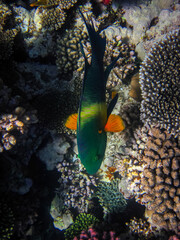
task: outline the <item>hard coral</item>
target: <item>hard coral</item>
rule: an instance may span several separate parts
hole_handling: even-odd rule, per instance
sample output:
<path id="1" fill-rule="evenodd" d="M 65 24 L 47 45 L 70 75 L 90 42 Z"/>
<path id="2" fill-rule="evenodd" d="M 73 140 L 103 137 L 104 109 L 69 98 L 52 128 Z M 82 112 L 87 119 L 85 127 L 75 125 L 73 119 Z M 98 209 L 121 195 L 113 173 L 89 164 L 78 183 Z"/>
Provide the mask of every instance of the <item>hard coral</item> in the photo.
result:
<path id="1" fill-rule="evenodd" d="M 76 159 L 75 161 L 71 161 L 71 162 L 65 159 L 62 162 L 57 165 L 57 168 L 60 173 L 61 171 L 61 177 L 59 181 L 60 181 L 61 185 L 59 187 L 59 191 L 57 188 L 57 191 L 62 192 L 63 190 L 64 194 L 64 205 L 66 208 L 79 210 L 77 211 L 79 212 L 87 212 L 88 208 L 88 201 L 92 196 L 94 192 L 94 189 L 97 184 L 97 178 L 94 176 L 90 176 L 87 174 L 85 172 L 80 166 L 80 160 Z"/>
<path id="2" fill-rule="evenodd" d="M 98 219 L 94 216 L 90 214 L 80 213 L 76 218 L 74 223 L 65 231 L 65 240 L 72 240 L 75 236 L 80 234 L 82 230 L 88 230 L 89 227 L 95 225 L 98 221 Z"/>
<path id="3" fill-rule="evenodd" d="M 119 185 L 119 181 L 120 180 L 116 179 L 109 182 L 102 182 L 97 186 L 97 190 L 96 195 L 98 198 L 102 207 L 103 207 L 105 213 L 116 213 L 123 212 L 126 207 L 127 203 L 122 193 L 120 193 L 118 185 Z"/>
<path id="4" fill-rule="evenodd" d="M 138 144 L 138 154 L 137 158 L 132 158 L 128 171 L 128 177 L 130 180 L 130 189 L 134 192 L 136 199 L 146 206 L 146 214 L 150 223 L 154 226 L 168 230 L 172 230 L 178 233 L 178 226 L 180 219 L 180 207 L 179 203 L 180 181 L 179 170 L 180 152 L 178 140 L 173 135 L 169 134 L 167 130 L 163 129 L 158 126 L 152 126 L 151 128 L 146 126 L 140 131 L 136 133 L 136 140 Z"/>
<path id="5" fill-rule="evenodd" d="M 76 4 L 78 0 L 61 0 L 59 4 L 60 5 L 62 9 L 66 9 L 67 10 L 74 6 L 74 4 Z"/>
<path id="6" fill-rule="evenodd" d="M 3 152 L 3 150 L 10 150 L 16 143 L 16 139 L 17 131 L 19 131 L 22 135 L 27 129 L 29 124 L 33 122 L 31 122 L 32 119 L 27 115 L 29 114 L 25 114 L 25 109 L 21 108 L 22 107 L 17 107 L 14 112 L 14 114 L 4 114 L 0 116 L 0 134 L 1 138 L 0 147 L 0 152 Z"/>
<path id="7" fill-rule="evenodd" d="M 80 45 L 79 42 L 83 42 L 82 43 L 87 39 L 87 33 L 84 32 L 82 26 L 78 27 L 76 27 L 73 29 L 66 32 L 65 33 L 63 37 L 61 36 L 58 38 L 57 43 L 57 58 L 56 63 L 60 74 L 67 74 L 72 73 L 72 71 L 77 69 L 77 62 L 79 58 L 81 55 Z"/>
<path id="8" fill-rule="evenodd" d="M 66 13 L 58 6 L 58 7 L 50 9 L 43 10 L 42 19 L 42 23 L 43 27 L 48 28 L 49 31 L 57 30 L 61 28 L 65 21 L 66 17 Z"/>
<path id="9" fill-rule="evenodd" d="M 42 12 L 42 25 L 50 31 L 56 30 L 60 29 L 65 22 L 67 15 L 67 11 L 77 3 L 77 0 L 48 0 L 44 3 L 41 3 L 41 1 L 37 1 L 37 2 L 31 4 L 32 8 L 34 6 L 40 6 L 42 9 L 43 5 L 45 8 L 41 10 Z"/>
<path id="10" fill-rule="evenodd" d="M 86 231 L 82 231 L 80 235 L 75 237 L 74 238 L 73 240 L 100 240 L 98 239 L 107 240 L 120 240 L 120 238 L 115 235 L 117 234 L 113 231 L 104 231 L 100 233 L 100 232 L 93 228 L 90 228 Z"/>
<path id="11" fill-rule="evenodd" d="M 141 104 L 141 118 L 143 122 L 154 123 L 160 123 L 162 127 L 166 128 L 167 130 L 178 134 L 179 130 L 180 106 L 179 104 L 180 100 L 180 86 L 179 82 L 180 68 L 180 29 L 172 32 L 165 37 L 159 42 L 154 45 L 146 57 L 141 66 L 140 73 L 140 83 L 142 92 L 142 96 L 143 100 Z"/>
<path id="12" fill-rule="evenodd" d="M 108 34 L 109 30 L 108 28 L 104 30 L 104 32 L 107 37 L 106 50 L 105 49 L 104 60 L 104 64 L 106 68 L 119 54 L 121 54 L 115 66 L 112 70 L 108 78 L 107 85 L 106 87 L 109 89 L 112 88 L 119 87 L 122 83 L 126 81 L 127 77 L 133 72 L 136 67 L 135 63 L 136 59 L 136 56 L 134 50 L 134 46 L 129 44 L 124 43 L 120 36 L 116 36 L 116 35 L 108 37 L 109 33 Z M 86 41 L 84 47 L 85 53 L 88 60 L 89 62 L 91 58 L 91 50 L 90 45 L 88 41 Z M 84 65 L 84 58 L 80 58 L 78 62 L 79 70 L 82 70 L 82 66 Z"/>
<path id="13" fill-rule="evenodd" d="M 9 27 L 7 23 L 8 22 L 10 17 L 12 14 L 11 10 L 4 4 L 0 4 L 0 63 L 5 60 L 8 60 L 11 56 L 13 52 L 14 40 L 14 39 L 18 32 L 18 30 L 14 28 L 10 29 L 7 28 Z"/>
<path id="14" fill-rule="evenodd" d="M 132 235 L 133 236 L 137 236 L 139 240 L 150 239 L 161 239 L 162 235 L 161 236 L 161 232 L 158 231 L 156 227 L 152 227 L 150 223 L 144 218 L 143 220 L 142 218 L 138 219 L 134 217 L 135 218 L 131 219 L 129 223 L 126 223 L 126 224 L 129 228 Z"/>

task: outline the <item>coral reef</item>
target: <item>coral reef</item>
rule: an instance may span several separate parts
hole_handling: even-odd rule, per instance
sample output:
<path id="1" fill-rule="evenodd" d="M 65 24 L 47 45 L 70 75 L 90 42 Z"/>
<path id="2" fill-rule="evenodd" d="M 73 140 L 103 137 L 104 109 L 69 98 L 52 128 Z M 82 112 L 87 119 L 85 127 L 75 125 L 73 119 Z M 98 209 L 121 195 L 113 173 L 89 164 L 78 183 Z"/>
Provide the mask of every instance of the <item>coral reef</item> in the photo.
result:
<path id="1" fill-rule="evenodd" d="M 141 99 L 141 91 L 139 81 L 139 75 L 137 72 L 131 79 L 130 87 L 129 96 L 135 99 L 135 100 L 140 101 Z"/>
<path id="2" fill-rule="evenodd" d="M 67 153 L 70 146 L 69 142 L 62 136 L 57 135 L 52 133 L 49 137 L 47 143 L 43 146 L 44 147 L 39 149 L 36 155 L 40 158 L 40 160 L 46 164 L 46 169 L 48 170 L 52 170 L 56 168 L 57 164 L 63 161 Z"/>
<path id="3" fill-rule="evenodd" d="M 57 54 L 56 52 L 57 58 L 56 62 L 59 72 L 62 74 L 67 74 L 77 69 L 77 62 L 79 58 L 81 55 L 80 45 L 79 42 L 80 42 L 84 43 L 87 38 L 87 33 L 83 31 L 83 29 L 82 25 L 78 27 L 76 27 L 73 29 L 66 31 L 63 37 L 62 36 L 58 37 L 57 42 Z"/>
<path id="4" fill-rule="evenodd" d="M 26 62 L 26 63 L 15 64 L 20 76 L 18 80 L 17 85 L 26 95 L 28 99 L 32 99 L 34 97 L 39 95 L 42 97 L 47 93 L 51 92 L 49 91 L 54 91 L 55 88 L 60 90 L 60 83 L 63 90 L 65 87 L 63 81 L 59 81 L 58 77 L 58 73 L 55 65 L 47 64 L 48 65 L 43 64 Z M 36 48 L 36 52 L 39 56 L 41 53 Z"/>
<path id="5" fill-rule="evenodd" d="M 53 218 L 53 223 L 55 227 L 61 230 L 67 229 L 73 222 L 73 215 L 70 210 L 65 210 L 64 207 L 63 196 L 61 196 L 63 194 L 60 194 L 60 196 L 56 192 L 56 194 L 52 202 L 51 203 L 50 213 L 52 218 Z"/>
<path id="6" fill-rule="evenodd" d="M 108 40 L 107 43 L 105 55 L 104 57 L 105 65 L 106 66 L 111 63 L 113 58 L 117 57 L 120 52 L 122 53 L 122 57 L 118 64 L 114 74 L 115 74 L 116 78 L 110 79 L 112 85 L 114 79 L 114 86 L 118 81 L 118 77 L 124 78 L 135 69 L 135 62 L 136 58 L 133 45 L 125 44 L 122 40 L 120 36 L 117 37 L 118 32 L 116 30 L 116 26 L 112 26 L 106 29 L 108 19 L 111 19 L 111 23 L 118 19 L 112 18 L 113 13 L 116 15 L 118 14 L 114 12 L 107 12 L 96 18 L 92 12 L 92 8 L 91 4 L 87 4 L 80 10 L 84 13 L 88 12 L 88 18 L 91 18 L 94 23 L 94 26 L 97 31 L 98 27 L 100 32 L 101 28 L 106 30 L 101 31 L 101 34 L 105 34 Z M 60 73 L 65 73 L 65 74 L 69 73 L 74 70 L 82 71 L 84 66 L 84 58 L 80 56 L 82 56 L 79 42 L 81 41 L 88 61 L 91 57 L 91 49 L 89 41 L 87 35 L 87 31 L 82 21 L 81 17 L 78 12 L 76 16 L 77 19 L 75 25 L 72 29 L 65 32 L 63 38 L 62 35 L 58 38 L 57 45 L 58 50 L 57 51 L 57 60 L 56 62 Z"/>
<path id="7" fill-rule="evenodd" d="M 146 4 L 147 3 L 137 4 L 124 4 L 122 9 L 126 12 L 123 16 L 125 19 L 129 28 L 129 32 L 130 42 L 135 44 L 137 45 L 142 39 L 144 35 L 145 37 L 146 31 L 147 30 L 148 30 L 152 23 L 153 19 L 154 19 L 158 16 L 162 9 L 169 9 L 173 1 L 169 0 L 164 2 L 156 0 L 152 0 L 154 1 L 150 1 Z M 123 35 L 123 32 L 127 31 L 127 29 L 121 29 Z"/>
<path id="8" fill-rule="evenodd" d="M 13 233 L 14 227 L 14 223 L 15 221 L 12 209 L 1 199 L 0 206 L 0 239 L 2 240 L 6 240 L 11 239 L 11 237 Z"/>
<path id="9" fill-rule="evenodd" d="M 144 126 L 141 130 L 136 132 L 136 141 L 138 145 L 138 156 L 134 157 L 132 156 L 130 161 L 127 175 L 130 181 L 129 188 L 135 195 L 135 197 L 138 201 L 146 206 L 146 216 L 149 222 L 154 226 L 168 230 L 172 230 L 178 233 L 178 226 L 180 218 L 179 194 L 180 190 L 179 164 L 180 156 L 180 150 L 177 138 L 167 132 L 168 131 L 157 126 Z"/>
<path id="10" fill-rule="evenodd" d="M 88 206 L 88 201 L 92 196 L 94 192 L 94 188 L 97 186 L 97 182 L 98 178 L 97 177 L 88 175 L 82 167 L 82 166 L 79 159 L 74 159 L 74 161 L 69 161 L 65 159 L 61 162 L 57 166 L 58 171 L 62 173 L 61 176 L 59 180 L 61 184 L 58 191 L 60 192 L 64 191 L 64 205 L 68 208 L 74 208 L 80 212 L 87 212 Z"/>
<path id="11" fill-rule="evenodd" d="M 65 238 L 66 240 L 70 240 L 74 238 L 76 236 L 80 234 L 82 230 L 88 230 L 89 227 L 95 225 L 98 221 L 98 219 L 92 215 L 91 214 L 81 213 L 76 217 L 76 218 L 74 222 L 70 227 L 66 229 L 65 234 Z"/>
<path id="12" fill-rule="evenodd" d="M 143 41 L 143 46 L 146 52 L 149 52 L 154 43 L 162 39 L 162 35 L 164 35 L 170 32 L 179 28 L 180 17 L 180 13 L 179 8 L 180 10 L 180 4 L 174 4 L 171 9 L 163 9 L 158 16 L 158 18 L 156 18 L 156 23 L 151 25 L 150 29 L 147 30 Z"/>
<path id="13" fill-rule="evenodd" d="M 68 10 L 74 6 L 77 2 L 77 0 L 68 0 L 60 1 L 54 0 L 56 1 L 45 1 L 44 3 L 40 1 L 38 1 L 34 3 L 31 4 L 32 7 L 36 6 L 40 6 L 42 14 L 41 18 L 42 20 L 42 25 L 43 27 L 48 29 L 48 31 L 55 31 L 60 29 L 65 22 L 66 19 L 68 14 Z"/>
<path id="14" fill-rule="evenodd" d="M 23 135 L 26 131 L 27 133 L 28 126 L 33 123 L 37 122 L 37 118 L 35 117 L 34 113 L 32 114 L 26 113 L 26 110 L 21 107 L 17 107 L 14 111 L 14 114 L 4 114 L 0 116 L 0 136 L 1 140 L 0 145 L 0 152 L 3 152 L 3 150 L 9 150 L 16 144 L 16 140 L 17 141 L 15 136 L 19 137 L 18 136 L 17 132 L 19 132 Z"/>
<path id="15" fill-rule="evenodd" d="M 0 239 L 63 239 L 64 231 L 66 239 L 148 239 L 158 239 L 157 230 L 161 234 L 161 229 L 167 230 L 167 239 L 171 234 L 173 239 L 177 239 L 179 234 L 178 223 L 180 217 L 179 208 L 179 159 L 180 155 L 178 139 L 179 97 L 178 83 L 179 63 L 179 29 L 173 32 L 154 46 L 147 57 L 141 68 L 141 85 L 144 93 L 141 107 L 143 123 L 158 123 L 162 126 L 144 126 L 141 130 L 135 131 L 141 124 L 139 107 L 141 99 L 138 82 L 138 75 L 132 76 L 137 70 L 139 64 L 136 52 L 139 47 L 144 53 L 167 32 L 179 28 L 179 5 L 176 0 L 159 0 L 117 1 L 103 9 L 98 10 L 95 1 L 92 3 L 74 0 L 40 0 L 36 2 L 23 0 L 17 1 L 12 0 L 4 1 L 0 0 L 0 134 L 0 195 L 5 196 L 8 200 L 5 205 L 0 199 Z M 127 128 L 121 133 L 108 133 L 108 138 L 105 158 L 100 170 L 97 175 L 89 176 L 78 159 L 76 146 L 75 131 L 65 130 L 64 121 L 72 113 L 77 112 L 82 84 L 84 61 L 80 50 L 79 41 L 83 44 L 88 62 L 91 57 L 91 50 L 85 25 L 77 9 L 78 4 L 88 22 L 91 18 L 95 29 L 106 36 L 107 42 L 104 61 L 105 67 L 120 54 L 119 60 L 108 78 L 106 97 L 108 105 L 113 92 L 118 92 L 119 98 L 112 114 L 121 114 Z M 132 196 L 142 204 L 142 214 L 135 219 L 133 213 L 139 209 Z M 155 96 L 159 97 L 163 90 L 163 97 L 157 102 Z M 139 219 L 144 213 L 144 207 L 147 219 Z M 167 68 L 162 64 L 170 64 L 175 65 Z M 167 79 L 161 87 L 161 80 Z"/>
<path id="16" fill-rule="evenodd" d="M 117 234 L 113 231 L 105 231 L 102 233 L 99 232 L 93 228 L 90 228 L 86 231 L 82 231 L 80 235 L 73 238 L 75 239 L 72 240 L 96 240 L 100 239 L 105 240 L 120 240 L 120 238 L 115 235 Z"/>
<path id="17" fill-rule="evenodd" d="M 5 4 L 0 3 L 0 64 L 2 64 L 5 60 L 7 61 L 12 56 L 14 44 L 14 39 L 18 32 L 18 30 L 14 28 L 7 29 L 9 28 L 8 23 L 10 22 L 10 18 L 12 14 L 12 12 L 9 7 Z"/>
<path id="18" fill-rule="evenodd" d="M 46 28 L 50 31 L 52 31 L 60 29 L 65 22 L 66 16 L 66 14 L 63 9 L 58 6 L 58 7 L 50 9 L 47 9 L 43 11 L 42 18 L 42 26 Z"/>
<path id="19" fill-rule="evenodd" d="M 153 228 L 151 225 L 147 220 L 148 219 L 141 219 L 143 218 L 138 219 L 134 217 L 135 218 L 131 219 L 129 223 L 126 223 L 126 224 L 129 228 L 132 236 L 137 236 L 139 240 L 148 239 L 161 239 L 162 235 L 163 236 L 162 232 L 158 231 L 156 227 L 154 226 Z"/>
<path id="20" fill-rule="evenodd" d="M 112 70 L 108 78 L 107 85 L 106 84 L 107 89 L 117 88 L 117 89 L 121 87 L 122 83 L 126 83 L 129 76 L 129 75 L 133 73 L 133 72 L 136 68 L 136 55 L 134 51 L 134 46 L 130 44 L 125 43 L 119 34 L 118 36 L 116 30 L 116 26 L 112 27 L 106 29 L 101 33 L 106 35 L 107 40 L 106 44 L 106 48 L 104 56 L 104 66 L 107 67 L 120 53 L 120 58 L 118 59 L 116 64 L 114 68 Z M 84 44 L 84 50 L 88 61 L 90 61 L 91 57 L 91 53 L 90 44 L 88 41 Z M 78 71 L 82 70 L 84 65 L 84 59 L 83 57 L 78 60 L 78 64 L 79 68 Z"/>
<path id="21" fill-rule="evenodd" d="M 154 45 L 149 53 L 144 60 L 141 66 L 140 71 L 140 82 L 142 94 L 143 101 L 141 103 L 141 118 L 143 122 L 148 123 L 160 123 L 162 127 L 166 128 L 170 132 L 178 134 L 179 130 L 180 106 L 179 108 L 180 96 L 179 80 L 180 68 L 180 50 L 179 46 L 180 42 L 180 31 L 178 30 L 172 32 L 165 37 L 159 42 Z"/>
<path id="22" fill-rule="evenodd" d="M 126 207 L 127 203 L 121 192 L 120 194 L 119 187 L 119 181 L 120 180 L 116 179 L 109 182 L 100 182 L 97 187 L 96 191 L 95 196 L 97 196 L 99 200 L 102 207 L 103 207 L 104 211 L 106 214 L 115 213 L 119 213 L 124 211 Z"/>

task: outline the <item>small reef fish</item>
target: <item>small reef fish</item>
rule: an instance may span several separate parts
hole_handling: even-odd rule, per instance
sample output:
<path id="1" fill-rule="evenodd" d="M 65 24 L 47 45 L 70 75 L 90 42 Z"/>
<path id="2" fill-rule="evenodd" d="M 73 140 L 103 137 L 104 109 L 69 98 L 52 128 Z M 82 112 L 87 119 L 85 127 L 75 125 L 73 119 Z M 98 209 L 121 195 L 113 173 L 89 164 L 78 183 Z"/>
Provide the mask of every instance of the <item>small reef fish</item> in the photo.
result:
<path id="1" fill-rule="evenodd" d="M 106 147 L 107 137 L 106 132 L 110 131 L 113 132 L 117 132 L 122 131 L 125 127 L 124 123 L 121 117 L 117 115 L 111 114 L 112 111 L 116 103 L 118 98 L 118 94 L 116 94 L 112 100 L 107 108 L 105 95 L 106 91 L 106 84 L 109 74 L 119 57 L 119 56 L 107 67 L 104 72 L 103 60 L 106 44 L 106 38 L 100 36 L 98 32 L 95 31 L 94 26 L 88 23 L 85 18 L 83 14 L 80 12 L 81 15 L 88 31 L 89 36 L 91 44 L 92 53 L 91 64 L 89 64 L 86 58 L 82 45 L 81 46 L 81 50 L 85 60 L 85 71 L 82 90 L 78 114 L 76 113 L 69 116 L 65 124 L 66 127 L 77 131 L 77 141 L 79 158 L 89 174 L 95 174 L 99 169 L 104 157 Z"/>
<path id="2" fill-rule="evenodd" d="M 47 0 L 39 0 L 30 4 L 31 7 L 39 6 L 43 5 L 47 5 Z"/>
<path id="3" fill-rule="evenodd" d="M 30 4 L 31 7 L 35 7 L 40 6 L 47 8 L 46 7 L 56 6 L 59 4 L 55 2 L 57 1 L 45 0 L 38 0 Z"/>

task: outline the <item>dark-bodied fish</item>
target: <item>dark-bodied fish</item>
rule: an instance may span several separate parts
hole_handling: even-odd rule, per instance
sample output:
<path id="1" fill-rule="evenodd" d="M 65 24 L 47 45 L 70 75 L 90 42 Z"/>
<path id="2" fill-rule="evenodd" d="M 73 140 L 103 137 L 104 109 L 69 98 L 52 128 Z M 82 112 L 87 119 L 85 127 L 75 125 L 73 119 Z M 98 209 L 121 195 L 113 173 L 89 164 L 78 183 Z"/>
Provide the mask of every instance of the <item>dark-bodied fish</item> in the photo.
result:
<path id="1" fill-rule="evenodd" d="M 99 169 L 104 157 L 106 146 L 107 138 L 106 131 L 118 132 L 124 130 L 124 125 L 123 121 L 120 116 L 115 115 L 111 113 L 117 101 L 118 96 L 117 93 L 112 100 L 107 108 L 105 95 L 106 91 L 106 85 L 109 74 L 111 70 L 116 62 L 118 58 L 117 58 L 104 70 L 103 59 L 105 50 L 106 42 L 105 37 L 101 37 L 98 32 L 96 32 L 93 26 L 87 22 L 83 14 L 80 12 L 88 31 L 91 44 L 92 52 L 91 64 L 89 64 L 85 56 L 82 45 L 81 47 L 83 55 L 85 59 L 85 71 L 82 90 L 78 114 L 72 114 L 67 120 L 65 126 L 72 129 L 77 129 L 77 139 L 78 151 L 80 159 L 89 174 L 95 174 Z"/>

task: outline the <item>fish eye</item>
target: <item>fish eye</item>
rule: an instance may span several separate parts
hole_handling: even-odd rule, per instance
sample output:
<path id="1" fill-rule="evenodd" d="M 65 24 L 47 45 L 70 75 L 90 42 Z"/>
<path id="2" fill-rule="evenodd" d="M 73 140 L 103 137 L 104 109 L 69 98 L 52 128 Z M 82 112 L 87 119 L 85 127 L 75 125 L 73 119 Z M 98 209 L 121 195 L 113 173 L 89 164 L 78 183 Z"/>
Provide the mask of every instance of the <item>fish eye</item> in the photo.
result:
<path id="1" fill-rule="evenodd" d="M 102 130 L 98 130 L 98 133 L 101 134 L 102 132 Z"/>

